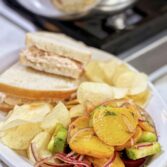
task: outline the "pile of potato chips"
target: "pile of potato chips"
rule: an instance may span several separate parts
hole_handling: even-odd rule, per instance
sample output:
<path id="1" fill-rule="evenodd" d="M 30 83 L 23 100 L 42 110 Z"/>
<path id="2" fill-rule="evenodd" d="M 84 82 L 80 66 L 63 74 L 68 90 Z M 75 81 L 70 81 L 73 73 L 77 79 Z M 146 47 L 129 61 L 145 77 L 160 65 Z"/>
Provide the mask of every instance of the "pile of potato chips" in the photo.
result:
<path id="1" fill-rule="evenodd" d="M 91 91 L 93 89 L 98 89 L 95 91 L 101 90 L 98 92 L 104 93 L 106 90 L 106 93 L 109 92 L 111 93 L 110 98 L 115 98 L 117 99 L 122 98 L 129 97 L 135 100 L 135 102 L 142 106 L 145 105 L 148 100 L 150 96 L 150 92 L 148 86 L 148 80 L 147 76 L 143 73 L 138 72 L 130 68 L 127 64 L 123 63 L 116 59 L 112 59 L 114 60 L 104 61 L 94 60 L 89 63 L 86 68 L 86 75 L 89 80 L 93 82 L 97 82 L 102 84 L 101 85 L 96 83 L 88 85 L 92 87 Z M 82 85 L 79 91 L 79 97 L 83 96 L 84 98 L 85 94 L 80 93 L 84 88 L 85 90 L 85 84 L 84 86 Z M 99 89 L 104 89 L 102 90 Z"/>
<path id="2" fill-rule="evenodd" d="M 0 137 L 2 142 L 9 147 L 13 149 L 26 155 L 28 154 L 28 156 L 30 160 L 35 162 L 34 158 L 31 151 L 31 144 L 35 142 L 36 148 L 41 157 L 45 158 L 46 156 L 50 156 L 50 154 L 47 150 L 47 145 L 54 131 L 55 127 L 57 123 L 60 123 L 64 125 L 64 127 L 67 127 L 71 121 L 71 120 L 69 112 L 66 107 L 62 102 L 60 102 L 54 107 L 47 103 L 35 103 L 27 104 L 20 106 L 15 106 L 15 107 L 7 116 L 6 120 L 2 121 L 0 124 Z"/>

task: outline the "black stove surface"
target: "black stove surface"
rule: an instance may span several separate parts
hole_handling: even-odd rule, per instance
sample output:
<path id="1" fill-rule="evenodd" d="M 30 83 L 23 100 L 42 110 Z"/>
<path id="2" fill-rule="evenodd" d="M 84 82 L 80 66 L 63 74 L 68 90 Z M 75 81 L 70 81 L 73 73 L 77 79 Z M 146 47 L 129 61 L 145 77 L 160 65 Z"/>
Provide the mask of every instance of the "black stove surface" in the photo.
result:
<path id="1" fill-rule="evenodd" d="M 113 16 L 109 15 L 98 15 L 91 17 L 87 19 L 74 21 L 60 21 L 35 15 L 18 4 L 16 0 L 3 0 L 6 4 L 34 23 L 40 28 L 45 30 L 54 31 L 59 31 L 63 32 L 79 40 L 83 41 L 89 45 L 117 54 L 121 53 L 137 45 L 153 36 L 167 28 L 167 0 L 140 0 L 130 9 L 125 10 L 124 14 L 126 26 L 124 29 L 120 30 L 113 26 Z"/>

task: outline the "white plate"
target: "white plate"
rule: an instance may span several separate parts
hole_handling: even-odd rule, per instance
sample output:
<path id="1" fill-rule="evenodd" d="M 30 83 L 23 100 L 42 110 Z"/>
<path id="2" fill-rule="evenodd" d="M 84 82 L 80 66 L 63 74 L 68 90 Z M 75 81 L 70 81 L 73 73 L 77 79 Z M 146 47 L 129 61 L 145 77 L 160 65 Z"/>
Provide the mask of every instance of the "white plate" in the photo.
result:
<path id="1" fill-rule="evenodd" d="M 162 147 L 162 154 L 158 155 L 149 163 L 148 167 L 167 167 L 167 118 L 167 113 L 166 106 L 164 102 L 159 95 L 151 83 L 150 86 L 153 95 L 146 109 L 154 121 L 157 131 L 159 137 L 159 141 Z M 2 159 L 5 163 L 11 167 L 32 167 L 32 165 L 27 160 L 22 157 L 18 155 L 12 150 L 0 143 L 0 159 Z M 13 63 L 18 59 L 18 51 L 6 55 L 4 59 L 3 57 L 0 61 L 0 72 L 1 72 L 6 69 Z M 93 54 L 94 52 L 94 57 L 100 59 L 107 59 L 112 58 L 112 55 L 108 53 L 96 49 L 92 49 Z M 0 114 L 0 118 L 3 118 L 4 116 L 1 112 Z"/>

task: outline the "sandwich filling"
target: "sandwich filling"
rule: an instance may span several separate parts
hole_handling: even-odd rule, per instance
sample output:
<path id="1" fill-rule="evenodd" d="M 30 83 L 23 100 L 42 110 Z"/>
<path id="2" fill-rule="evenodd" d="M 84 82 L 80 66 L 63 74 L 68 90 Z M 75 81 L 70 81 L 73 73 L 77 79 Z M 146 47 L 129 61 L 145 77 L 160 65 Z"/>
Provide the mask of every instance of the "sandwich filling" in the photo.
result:
<path id="1" fill-rule="evenodd" d="M 55 74 L 73 78 L 78 78 L 82 73 L 84 68 L 82 64 L 81 63 L 66 57 L 61 56 L 36 48 L 38 47 L 33 46 L 32 47 L 25 49 L 21 54 L 21 62 L 25 65 L 29 66 L 38 70 L 47 72 Z"/>

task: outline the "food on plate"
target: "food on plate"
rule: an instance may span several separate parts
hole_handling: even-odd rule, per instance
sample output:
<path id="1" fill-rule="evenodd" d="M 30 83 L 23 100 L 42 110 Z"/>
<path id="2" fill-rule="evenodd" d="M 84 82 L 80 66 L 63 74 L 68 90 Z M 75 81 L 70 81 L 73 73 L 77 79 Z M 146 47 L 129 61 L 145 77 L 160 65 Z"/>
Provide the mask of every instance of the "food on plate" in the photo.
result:
<path id="1" fill-rule="evenodd" d="M 24 150 L 28 148 L 29 144 L 35 135 L 42 131 L 42 130 L 39 123 L 28 123 L 21 125 L 5 130 L 4 129 L 4 134 L 1 138 L 2 143 L 3 143 L 9 147 L 13 149 L 20 150 Z"/>
<path id="2" fill-rule="evenodd" d="M 75 133 L 71 138 L 69 142 L 69 145 L 72 150 L 77 153 L 83 155 L 91 156 L 97 158 L 104 158 L 111 157 L 114 152 L 114 148 L 113 147 L 108 145 L 104 143 L 96 136 L 94 130 L 91 128 L 84 128 Z"/>
<path id="3" fill-rule="evenodd" d="M 125 167 L 125 166 L 118 153 L 115 152 L 111 158 L 105 158 L 101 159 L 100 157 L 100 159 L 96 158 L 91 159 L 90 157 L 90 161 L 92 161 L 93 165 L 96 167 L 100 167 L 108 165 L 110 167 L 110 166 L 115 167 Z"/>
<path id="4" fill-rule="evenodd" d="M 72 14 L 80 12 L 84 12 L 89 9 L 96 4 L 96 0 L 52 0 L 52 1 L 56 8 L 57 8 L 61 11 L 65 12 L 66 13 Z"/>
<path id="5" fill-rule="evenodd" d="M 73 106 L 72 106 L 70 110 L 70 116 L 71 120 L 73 118 L 79 117 L 77 116 L 82 116 L 85 110 L 85 109 L 84 105 L 78 104 Z"/>
<path id="6" fill-rule="evenodd" d="M 29 158 L 31 162 L 35 163 L 37 161 L 38 157 L 33 155 L 36 153 L 33 152 L 34 146 L 37 152 L 38 152 L 38 156 L 44 158 L 51 156 L 51 154 L 47 149 L 48 142 L 50 141 L 51 136 L 48 132 L 44 131 L 45 132 L 41 132 L 36 135 L 30 143 L 28 148 L 27 151 L 28 158 Z"/>
<path id="7" fill-rule="evenodd" d="M 93 60 L 86 66 L 86 73 L 85 73 L 89 80 L 95 82 L 101 82 L 106 83 L 115 88 L 121 88 L 127 90 L 126 95 L 135 100 L 138 104 L 142 106 L 143 105 L 148 101 L 150 96 L 150 92 L 148 86 L 148 79 L 146 75 L 142 73 L 135 71 L 125 64 L 116 59 L 112 59 L 107 61 Z"/>
<path id="8" fill-rule="evenodd" d="M 140 137 L 138 141 L 141 142 L 153 142 L 157 141 L 157 137 L 155 133 L 146 131 L 143 131 L 141 136 Z"/>
<path id="9" fill-rule="evenodd" d="M 23 147 L 22 150 L 27 150 L 28 158 L 34 163 L 36 167 L 48 165 L 55 166 L 72 166 L 79 165 L 89 167 L 113 166 L 118 167 L 123 167 L 129 164 L 133 164 L 134 167 L 138 167 L 144 163 L 146 159 L 147 159 L 153 155 L 159 153 L 161 149 L 155 129 L 146 112 L 131 100 L 126 98 L 124 99 L 112 99 L 103 103 L 98 104 L 95 108 L 93 108 L 88 112 L 84 111 L 81 116 L 78 116 L 74 119 L 70 120 L 70 114 L 66 112 L 65 103 L 60 102 L 54 107 L 50 111 L 41 122 L 47 118 L 45 124 L 50 122 L 56 121 L 52 131 L 42 128 L 34 136 L 31 140 L 27 140 L 26 147 Z M 140 126 L 141 121 L 143 123 L 147 123 L 147 127 L 151 127 L 148 132 Z M 27 138 L 27 133 L 22 133 L 22 139 Z M 12 139 L 8 138 L 8 143 L 14 143 Z M 19 147 L 14 147 L 16 150 L 21 148 L 19 144 Z M 0 140 L 4 141 L 4 136 L 2 136 Z M 14 145 L 7 145 L 12 149 Z M 12 114 L 12 113 L 8 115 L 8 120 Z M 18 135 L 18 131 L 16 134 L 13 132 L 14 135 Z M 65 113 L 61 115 L 61 111 Z"/>
<path id="10" fill-rule="evenodd" d="M 26 48 L 20 54 L 21 64 L 17 63 L 3 73 L 0 77 L 0 109 L 10 110 L 5 119 L 0 122 L 0 141 L 7 146 L 17 152 L 25 156 L 37 167 L 52 166 L 103 167 L 132 167 L 138 167 L 144 164 L 145 161 L 161 151 L 161 146 L 158 140 L 158 136 L 152 119 L 142 107 L 148 102 L 151 92 L 149 88 L 147 76 L 130 68 L 127 64 L 123 63 L 115 58 L 108 60 L 90 60 L 91 55 L 95 55 L 86 46 L 61 34 L 56 34 L 40 32 L 38 33 L 28 33 L 26 39 Z M 83 72 L 83 78 L 80 77 Z"/>
<path id="11" fill-rule="evenodd" d="M 58 123 L 64 124 L 62 125 L 65 127 L 67 127 L 71 121 L 70 115 L 69 112 L 66 107 L 62 102 L 59 102 L 52 110 L 43 120 L 41 124 L 41 128 L 51 133 L 53 133 L 54 130 Z"/>
<path id="12" fill-rule="evenodd" d="M 112 79 L 115 73 L 116 69 L 116 67 L 120 64 L 122 63 L 117 59 L 113 59 L 108 61 L 91 60 L 86 67 L 85 71 L 86 75 L 91 81 L 98 82 L 105 82 L 109 84 L 112 84 Z"/>
<path id="13" fill-rule="evenodd" d="M 80 82 L 79 80 L 74 80 L 66 78 L 55 76 L 48 74 L 39 72 L 32 69 L 27 68 L 17 63 L 4 72 L 0 77 L 0 92 L 2 92 L 4 96 L 3 95 L 3 100 L 1 100 L 0 108 L 1 108 L 1 104 L 3 105 L 5 104 L 13 107 L 14 105 L 18 105 L 35 101 L 43 101 L 50 102 L 52 103 L 62 99 L 66 99 L 68 98 L 74 93 L 78 86 Z"/>
<path id="14" fill-rule="evenodd" d="M 21 106 L 15 106 L 13 110 L 8 114 L 6 120 L 2 122 L 2 126 L 1 126 L 0 130 L 5 130 L 16 127 L 17 126 L 22 125 L 28 123 L 37 123 L 41 122 L 52 109 L 52 106 L 48 103 L 40 103 L 35 102 L 37 103 L 25 104 Z"/>
<path id="15" fill-rule="evenodd" d="M 55 106 L 51 106 L 51 104 L 45 103 L 33 103 L 17 106 L 9 113 L 6 120 L 1 123 L 1 129 L 2 133 L 0 139 L 5 145 L 15 150 L 22 150 L 27 152 L 29 160 L 34 163 L 36 167 L 44 165 L 61 166 L 74 166 L 78 164 L 89 167 L 93 166 L 95 167 L 108 165 L 111 166 L 124 167 L 126 163 L 143 164 L 144 160 L 139 162 L 141 158 L 147 159 L 153 155 L 159 153 L 161 149 L 155 129 L 150 118 L 143 109 L 133 102 L 133 100 L 127 98 L 121 99 L 110 99 L 93 107 L 87 113 L 86 107 L 82 107 L 83 113 L 71 119 L 70 114 L 65 105 L 69 103 L 72 104 L 85 106 L 85 104 L 77 98 L 79 100 L 74 100 L 70 102 L 60 102 Z M 135 165 L 134 167 L 139 167 L 139 165 Z"/>
<path id="16" fill-rule="evenodd" d="M 151 97 L 151 92 L 149 88 L 143 92 L 136 95 L 128 95 L 129 98 L 134 100 L 137 104 L 143 107 L 146 106 L 149 101 Z"/>
<path id="17" fill-rule="evenodd" d="M 71 123 L 69 127 L 68 138 L 69 139 L 78 131 L 82 129 L 90 127 L 89 126 L 89 122 L 90 120 L 88 116 L 82 116 L 78 118 Z"/>
<path id="18" fill-rule="evenodd" d="M 62 35 L 63 34 L 48 33 L 40 32 L 36 32 L 34 33 L 28 33 L 26 36 L 26 49 L 21 52 L 20 55 L 20 60 L 22 64 L 33 68 L 37 70 L 59 75 L 68 77 L 73 78 L 75 79 L 80 77 L 83 72 L 84 68 L 84 67 L 89 61 L 91 57 L 91 53 L 88 48 L 87 48 L 82 44 L 76 41 Z"/>
<path id="19" fill-rule="evenodd" d="M 134 134 L 137 126 L 138 120 L 136 120 L 135 114 L 136 114 L 133 108 L 119 107 L 118 108 L 109 106 L 108 105 L 106 106 L 101 106 L 96 108 L 93 112 L 94 112 L 93 117 L 93 127 L 98 137 L 104 142 L 109 145 L 113 146 L 117 146 L 125 144 Z"/>
<path id="20" fill-rule="evenodd" d="M 50 141 L 48 145 L 48 150 L 53 153 L 62 152 L 64 152 L 66 144 L 67 134 L 67 130 L 62 124 L 58 123 L 55 128 L 55 130 Z"/>
<path id="21" fill-rule="evenodd" d="M 130 148 L 127 148 L 126 151 L 128 157 L 133 160 L 139 159 L 147 156 L 155 154 L 160 152 L 161 148 L 159 143 L 157 142 L 145 142 L 147 143 L 142 144 L 144 143 L 140 144 L 137 144 Z"/>
<path id="22" fill-rule="evenodd" d="M 116 88 L 109 85 L 105 83 L 87 82 L 82 82 L 77 91 L 77 96 L 78 100 L 82 105 L 82 103 L 88 106 L 96 106 L 96 105 L 104 102 L 110 99 L 118 99 L 126 97 L 127 93 L 127 89 L 121 88 Z"/>

